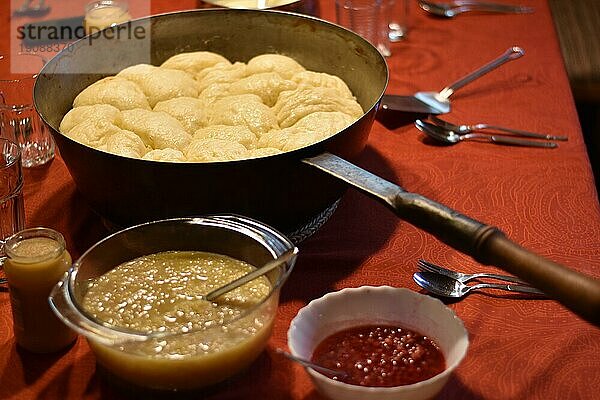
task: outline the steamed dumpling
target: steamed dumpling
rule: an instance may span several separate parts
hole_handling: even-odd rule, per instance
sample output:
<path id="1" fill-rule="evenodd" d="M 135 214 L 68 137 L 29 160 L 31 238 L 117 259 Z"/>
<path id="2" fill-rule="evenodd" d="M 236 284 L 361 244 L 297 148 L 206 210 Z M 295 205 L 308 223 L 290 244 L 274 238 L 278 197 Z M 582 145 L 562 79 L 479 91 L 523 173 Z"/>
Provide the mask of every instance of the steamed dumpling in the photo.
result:
<path id="1" fill-rule="evenodd" d="M 211 107 L 214 102 L 230 95 L 229 90 L 230 84 L 226 83 L 213 83 L 208 86 L 202 91 L 198 97 L 198 99 L 202 101 L 206 108 Z"/>
<path id="2" fill-rule="evenodd" d="M 160 149 L 152 150 L 146 153 L 141 159 L 147 160 L 169 162 L 185 162 L 186 160 L 185 156 L 181 151 L 176 149 L 167 148 L 165 149 Z"/>
<path id="3" fill-rule="evenodd" d="M 294 82 L 300 87 L 323 87 L 335 89 L 339 94 L 340 96 L 354 99 L 354 98 L 350 90 L 344 81 L 340 78 L 336 76 L 325 73 L 310 71 L 303 71 L 294 75 L 291 79 Z"/>
<path id="4" fill-rule="evenodd" d="M 232 64 L 226 58 L 216 53 L 204 51 L 199 51 L 195 52 L 181 53 L 173 56 L 164 62 L 161 67 L 165 68 L 181 70 L 194 75 L 194 76 L 203 70 L 214 66 L 218 64 Z"/>
<path id="5" fill-rule="evenodd" d="M 146 96 L 151 107 L 154 107 L 158 102 L 182 96 L 193 97 L 197 97 L 199 93 L 195 79 L 189 74 L 180 70 L 156 67 L 148 64 L 139 64 L 127 68 L 118 73 L 117 76 L 137 83 Z"/>
<path id="6" fill-rule="evenodd" d="M 322 139 L 321 135 L 315 132 L 307 131 L 302 131 L 292 127 L 279 130 L 273 130 L 267 133 L 260 138 L 258 144 L 259 148 L 275 148 L 285 152 L 286 151 L 290 151 L 310 145 Z"/>
<path id="7" fill-rule="evenodd" d="M 269 107 L 262 103 L 260 97 L 252 94 L 246 94 L 244 95 L 230 96 L 219 100 L 212 104 L 208 112 L 207 119 L 208 125 L 240 125 L 245 126 L 255 134 L 259 136 L 265 132 L 278 127 L 275 115 Z"/>
<path id="8" fill-rule="evenodd" d="M 289 151 L 304 147 L 320 141 L 333 135 L 355 122 L 355 118 L 340 112 L 317 112 L 309 115 L 302 118 L 295 124 L 291 127 L 269 132 L 261 137 L 258 144 L 259 147 L 273 147 L 285 151 Z"/>
<path id="9" fill-rule="evenodd" d="M 258 140 L 255 134 L 246 127 L 242 126 L 214 125 L 197 130 L 193 136 L 193 140 L 200 139 L 214 138 L 215 139 L 222 139 L 242 144 L 245 148 L 250 149 L 255 148 Z"/>
<path id="10" fill-rule="evenodd" d="M 148 151 L 140 137 L 131 131 L 121 130 L 108 138 L 106 144 L 106 151 L 110 153 L 133 158 L 140 158 Z"/>
<path id="11" fill-rule="evenodd" d="M 248 70 L 248 74 L 255 74 L 267 72 L 275 72 L 285 79 L 291 79 L 294 74 L 304 71 L 306 69 L 292 58 L 283 55 L 275 54 L 263 54 L 255 57 L 248 61 L 247 66 Z"/>
<path id="12" fill-rule="evenodd" d="M 286 128 L 284 129 L 275 129 L 268 132 L 264 134 L 259 138 L 258 143 L 258 148 L 275 148 L 282 151 L 287 142 L 289 136 L 297 132 L 292 128 Z"/>
<path id="13" fill-rule="evenodd" d="M 172 99 L 167 100 L 157 103 L 153 110 L 165 112 L 178 120 L 187 132 L 191 134 L 205 125 L 205 106 L 204 102 L 196 98 L 188 97 L 177 97 Z"/>
<path id="14" fill-rule="evenodd" d="M 305 147 L 313 144 L 323 139 L 322 135 L 320 135 L 314 132 L 303 132 L 297 131 L 298 133 L 290 135 L 287 141 L 282 149 L 284 152 L 291 151 Z"/>
<path id="15" fill-rule="evenodd" d="M 292 126 L 299 130 L 314 132 L 320 134 L 324 138 L 332 135 L 344 129 L 356 121 L 356 118 L 344 113 L 335 111 L 337 112 L 316 112 L 308 115 L 300 119 L 300 120 Z"/>
<path id="16" fill-rule="evenodd" d="M 327 112 L 336 111 L 345 113 L 356 119 L 363 115 L 363 111 L 360 105 L 353 99 L 339 96 L 338 92 L 335 89 L 322 87 L 315 88 L 302 88 L 292 91 L 282 92 L 273 108 L 280 126 L 283 128 L 292 126 L 302 118 L 315 112 Z"/>
<path id="17" fill-rule="evenodd" d="M 78 124 L 65 135 L 76 141 L 85 145 L 96 148 L 104 149 L 104 148 L 109 137 L 121 131 L 121 128 L 106 120 L 99 120 L 89 119 L 91 120 L 86 120 Z"/>
<path id="18" fill-rule="evenodd" d="M 259 139 L 258 148 L 270 147 L 284 151 L 290 151 L 313 144 L 331 136 L 342 130 L 353 123 L 356 119 L 346 114 L 339 112 L 315 112 L 304 117 L 291 127 L 271 131 L 265 134 Z"/>
<path id="19" fill-rule="evenodd" d="M 213 84 L 230 84 L 239 80 L 247 76 L 247 72 L 246 65 L 239 62 L 233 64 L 227 63 L 221 63 L 212 67 L 206 68 L 201 71 L 195 76 L 197 83 L 199 92 L 201 92 Z"/>
<path id="20" fill-rule="evenodd" d="M 263 103 L 269 106 L 273 106 L 281 92 L 295 89 L 297 85 L 292 81 L 284 79 L 278 74 L 274 72 L 266 72 L 249 76 L 231 84 L 229 87 L 229 91 L 231 95 L 244 94 L 254 94 L 260 97 Z"/>
<path id="21" fill-rule="evenodd" d="M 229 161 L 244 158 L 247 150 L 244 146 L 239 143 L 223 139 L 207 138 L 202 139 L 194 139 L 184 152 L 188 161 L 195 162 Z"/>
<path id="22" fill-rule="evenodd" d="M 166 113 L 138 109 L 122 111 L 122 127 L 135 133 L 140 136 L 146 146 L 156 149 L 174 148 L 180 150 L 184 149 L 191 142 L 191 135 L 186 131 L 178 120 Z"/>
<path id="23" fill-rule="evenodd" d="M 95 104 L 93 105 L 87 105 L 73 108 L 64 116 L 60 124 L 59 130 L 63 133 L 67 133 L 74 127 L 80 123 L 87 120 L 104 120 L 116 125 L 119 125 L 121 121 L 121 115 L 119 109 L 113 106 L 106 104 Z"/>
<path id="24" fill-rule="evenodd" d="M 142 89 L 135 83 L 119 77 L 107 77 L 96 82 L 86 88 L 74 99 L 73 106 L 78 107 L 87 105 L 102 104 L 108 104 L 113 106 L 120 110 L 127 110 L 136 108 L 147 109 L 151 109 L 148 101 Z"/>

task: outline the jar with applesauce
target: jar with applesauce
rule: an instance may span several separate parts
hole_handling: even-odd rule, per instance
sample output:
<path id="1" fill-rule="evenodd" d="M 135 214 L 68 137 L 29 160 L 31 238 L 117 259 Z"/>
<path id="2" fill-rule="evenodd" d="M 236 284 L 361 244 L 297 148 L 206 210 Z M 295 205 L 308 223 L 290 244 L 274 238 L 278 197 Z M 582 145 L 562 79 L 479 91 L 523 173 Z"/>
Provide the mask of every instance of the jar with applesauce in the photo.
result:
<path id="1" fill-rule="evenodd" d="M 128 4 L 126 1 L 106 0 L 101 0 L 99 1 L 93 1 L 88 4 L 85 9 L 84 26 L 86 34 L 90 34 L 101 30 L 110 26 L 131 20 L 131 16 L 128 9 Z"/>
<path id="2" fill-rule="evenodd" d="M 49 295 L 54 286 L 62 279 L 72 263 L 71 257 L 65 247 L 65 240 L 60 233 L 48 228 L 31 228 L 19 232 L 8 238 L 5 243 L 6 260 L 4 262 L 4 270 L 8 283 L 14 323 L 14 333 L 16 341 L 20 346 L 32 352 L 39 353 L 49 353 L 63 349 L 73 342 L 76 336 L 75 332 L 68 328 L 52 311 L 48 299 Z"/>

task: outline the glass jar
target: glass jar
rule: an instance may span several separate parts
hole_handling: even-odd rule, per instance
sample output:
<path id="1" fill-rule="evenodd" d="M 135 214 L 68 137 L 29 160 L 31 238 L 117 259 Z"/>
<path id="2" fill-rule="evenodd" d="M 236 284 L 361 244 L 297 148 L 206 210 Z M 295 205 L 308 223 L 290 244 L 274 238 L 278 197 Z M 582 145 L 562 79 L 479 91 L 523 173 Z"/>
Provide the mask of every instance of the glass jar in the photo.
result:
<path id="1" fill-rule="evenodd" d="M 58 281 L 62 279 L 72 264 L 71 256 L 65 248 L 65 242 L 63 237 L 60 233 L 48 228 L 34 228 L 21 231 L 8 238 L 5 243 L 5 251 L 7 258 L 4 263 L 4 268 L 9 287 L 14 326 L 15 339 L 20 346 L 32 352 L 39 353 L 47 353 L 57 351 L 64 348 L 74 341 L 76 334 L 61 321 L 57 317 L 51 309 L 48 298 L 51 291 Z"/>
<path id="2" fill-rule="evenodd" d="M 126 1 L 106 0 L 102 0 L 98 1 L 93 1 L 88 4 L 85 9 L 84 26 L 86 34 L 90 34 L 111 26 L 131 20 L 131 16 L 128 10 L 128 4 Z"/>

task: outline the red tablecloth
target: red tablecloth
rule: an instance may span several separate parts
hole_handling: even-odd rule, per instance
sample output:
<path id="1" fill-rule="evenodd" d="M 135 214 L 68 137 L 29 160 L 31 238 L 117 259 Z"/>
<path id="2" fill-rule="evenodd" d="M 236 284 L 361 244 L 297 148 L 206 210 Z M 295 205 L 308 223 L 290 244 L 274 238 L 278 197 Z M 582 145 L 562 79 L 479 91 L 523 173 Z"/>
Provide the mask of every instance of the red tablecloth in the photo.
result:
<path id="1" fill-rule="evenodd" d="M 453 95 L 453 110 L 447 119 L 471 123 L 482 121 L 536 131 L 568 135 L 570 140 L 554 150 L 505 147 L 470 142 L 451 147 L 430 146 L 411 124 L 377 120 L 359 164 L 370 171 L 505 231 L 513 240 L 546 257 L 592 276 L 600 277 L 600 207 L 549 9 L 545 0 L 521 0 L 536 9 L 532 15 L 466 15 L 450 20 L 429 18 L 413 4 L 412 27 L 408 40 L 392 45 L 393 56 L 388 59 L 391 75 L 388 93 L 408 94 L 419 90 L 438 90 L 514 45 L 521 45 L 528 53 Z M 390 285 L 418 290 L 411 277 L 419 257 L 467 271 L 499 271 L 495 268 L 479 264 L 397 218 L 383 206 L 354 191 L 349 191 L 331 219 L 318 233 L 300 245 L 301 254 L 291 278 L 284 287 L 279 312 L 270 345 L 249 370 L 203 395 L 207 398 L 319 399 L 303 369 L 275 355 L 271 348 L 286 346 L 286 332 L 290 321 L 301 306 L 331 290 L 362 285 Z M 476 294 L 450 305 L 464 321 L 472 340 L 468 355 L 438 398 L 442 399 L 596 399 L 600 392 L 600 331 L 551 300 L 516 300 Z M 21 399 L 118 398 L 122 396 L 98 375 L 93 354 L 82 337 L 69 351 L 49 356 L 34 356 L 15 348 L 8 294 L 0 292 L 0 397 Z M 26 225 L 54 227 L 65 235 L 69 249 L 75 257 L 108 232 L 79 195 L 63 162 L 59 156 L 47 167 L 25 171 Z M 1 53 L 8 51 L 9 6 L 3 1 L 0 13 Z M 152 13 L 196 7 L 195 1 L 168 2 L 156 0 L 152 2 Z M 333 1 L 321 0 L 321 17 L 333 19 Z M 47 1 L 58 14 L 60 1 Z"/>

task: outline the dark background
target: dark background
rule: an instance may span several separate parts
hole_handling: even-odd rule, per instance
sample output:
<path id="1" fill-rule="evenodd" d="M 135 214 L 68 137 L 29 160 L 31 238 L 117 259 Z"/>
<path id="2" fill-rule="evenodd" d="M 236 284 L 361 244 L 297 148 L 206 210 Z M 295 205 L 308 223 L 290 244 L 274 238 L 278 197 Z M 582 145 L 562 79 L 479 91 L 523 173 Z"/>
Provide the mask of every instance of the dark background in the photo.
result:
<path id="1" fill-rule="evenodd" d="M 576 104 L 590 160 L 594 174 L 597 190 L 600 189 L 600 39 L 600 0 L 549 0 L 564 59 L 565 65 Z"/>

